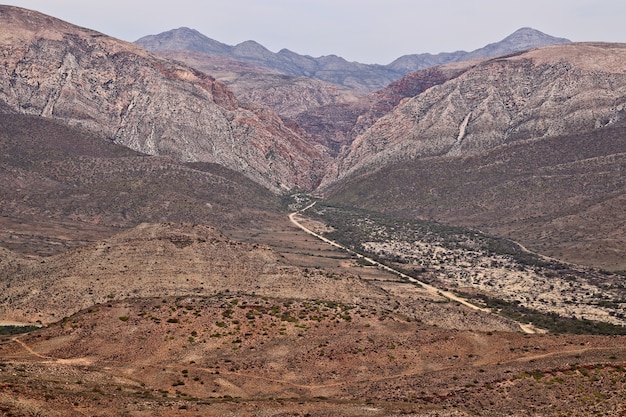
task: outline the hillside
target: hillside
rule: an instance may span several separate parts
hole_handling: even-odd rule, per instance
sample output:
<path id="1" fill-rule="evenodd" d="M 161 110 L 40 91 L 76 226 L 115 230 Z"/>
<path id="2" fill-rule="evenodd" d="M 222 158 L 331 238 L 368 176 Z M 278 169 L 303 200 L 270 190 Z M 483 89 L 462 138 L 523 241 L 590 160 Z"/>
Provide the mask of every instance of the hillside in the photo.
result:
<path id="1" fill-rule="evenodd" d="M 217 163 L 242 173 L 275 192 L 296 187 L 311 189 L 318 183 L 324 156 L 283 124 L 279 117 L 266 109 L 258 107 L 244 108 L 230 90 L 210 76 L 179 63 L 154 56 L 137 46 L 28 10 L 3 5 L 0 9 L 0 23 L 3 28 L 0 43 L 2 52 L 0 78 L 0 101 L 14 112 L 51 118 L 85 129 L 138 151 L 153 155 L 166 155 L 182 161 L 192 162 L 196 161 Z"/>
<path id="2" fill-rule="evenodd" d="M 193 222 L 218 226 L 224 229 L 252 227 L 260 225 L 276 216 L 281 209 L 278 197 L 241 174 L 217 165 L 205 163 L 185 164 L 168 157 L 147 156 L 75 128 L 69 128 L 61 123 L 37 116 L 0 115 L 0 225 L 0 244 L 24 254 L 39 255 L 55 254 L 88 242 L 106 237 L 142 222 Z"/>
<path id="3" fill-rule="evenodd" d="M 557 336 L 530 337 L 517 333 L 459 331 L 426 326 L 399 314 L 361 305 L 223 293 L 211 296 L 167 297 L 132 301 L 109 301 L 74 315 L 50 327 L 0 344 L 0 381 L 7 390 L 0 394 L 0 409 L 6 413 L 45 413 L 55 415 L 110 415 L 114 414 L 174 416 L 184 414 L 257 416 L 261 414 L 327 416 L 415 416 L 419 417 L 524 416 L 532 409 L 535 414 L 618 415 L 623 411 L 626 354 L 622 340 L 611 337 Z"/>

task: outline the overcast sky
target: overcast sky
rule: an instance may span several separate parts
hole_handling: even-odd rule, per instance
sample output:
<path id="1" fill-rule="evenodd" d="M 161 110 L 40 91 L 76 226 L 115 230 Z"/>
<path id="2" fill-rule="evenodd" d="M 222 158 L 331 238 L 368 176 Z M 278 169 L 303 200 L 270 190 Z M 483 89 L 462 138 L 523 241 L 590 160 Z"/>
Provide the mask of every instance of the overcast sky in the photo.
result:
<path id="1" fill-rule="evenodd" d="M 336 54 L 351 61 L 386 64 L 403 55 L 428 52 L 433 53 L 461 50 L 470 51 L 500 40 L 521 27 L 532 27 L 554 36 L 567 38 L 576 41 L 601 41 L 626 42 L 626 0 L 256 0 L 17 0 L 6 3 L 40 11 L 81 26 L 96 30 L 127 41 L 133 41 L 145 35 L 154 34 L 184 26 L 196 29 L 208 37 L 230 45 L 253 39 L 274 52 L 286 48 L 298 53 L 314 56 Z"/>

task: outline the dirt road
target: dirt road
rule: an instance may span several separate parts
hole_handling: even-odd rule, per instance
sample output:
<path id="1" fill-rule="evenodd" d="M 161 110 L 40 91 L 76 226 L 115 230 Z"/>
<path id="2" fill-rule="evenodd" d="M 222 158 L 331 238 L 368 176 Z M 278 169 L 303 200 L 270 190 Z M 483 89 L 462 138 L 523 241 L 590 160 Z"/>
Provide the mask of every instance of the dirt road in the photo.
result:
<path id="1" fill-rule="evenodd" d="M 475 305 L 451 292 L 440 289 L 405 274 L 364 255 L 357 252 L 314 232 L 299 222 L 298 216 L 315 205 L 316 202 L 313 203 L 296 212 L 289 214 L 289 218 L 291 222 L 306 233 L 319 239 L 328 244 L 345 251 L 367 262 L 384 270 L 392 273 L 408 281 L 419 285 L 427 291 L 434 295 L 442 296 L 472 309 L 489 313 L 494 314 L 490 309 L 485 308 Z M 531 326 L 520 324 L 520 330 L 531 335 L 535 333 Z"/>

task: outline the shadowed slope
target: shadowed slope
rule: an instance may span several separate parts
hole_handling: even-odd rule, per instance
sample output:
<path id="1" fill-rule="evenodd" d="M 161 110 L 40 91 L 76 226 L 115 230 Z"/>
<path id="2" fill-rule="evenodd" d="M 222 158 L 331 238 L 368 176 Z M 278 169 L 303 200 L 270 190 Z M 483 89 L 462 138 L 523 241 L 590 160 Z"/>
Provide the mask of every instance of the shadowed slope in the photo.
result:
<path id="1" fill-rule="evenodd" d="M 0 235 L 2 244 L 24 253 L 45 255 L 61 251 L 88 241 L 104 237 L 141 222 L 182 221 L 210 224 L 224 228 L 243 227 L 260 224 L 280 210 L 280 201 L 276 196 L 242 175 L 215 164 L 185 165 L 171 158 L 147 156 L 76 129 L 68 128 L 60 123 L 33 116 L 0 115 L 0 208 L 2 228 Z"/>

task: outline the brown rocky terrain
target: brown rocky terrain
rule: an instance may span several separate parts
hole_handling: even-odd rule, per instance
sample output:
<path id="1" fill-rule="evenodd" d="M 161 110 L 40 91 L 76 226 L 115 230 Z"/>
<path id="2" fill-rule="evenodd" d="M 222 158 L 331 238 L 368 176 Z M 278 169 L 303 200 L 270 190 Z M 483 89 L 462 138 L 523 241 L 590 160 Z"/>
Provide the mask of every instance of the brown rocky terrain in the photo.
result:
<path id="1" fill-rule="evenodd" d="M 230 90 L 210 76 L 179 63 L 159 58 L 134 45 L 27 10 L 6 6 L 0 9 L 2 63 L 0 100 L 15 112 L 54 118 L 99 134 L 116 142 L 147 154 L 171 156 L 184 161 L 214 162 L 241 172 L 270 189 L 282 190 L 294 187 L 313 188 L 319 180 L 322 155 L 285 126 L 275 114 L 257 107 L 247 109 L 241 106 Z"/>
<path id="2" fill-rule="evenodd" d="M 513 333 L 443 330 L 370 307 L 319 300 L 313 301 L 221 293 L 212 296 L 166 297 L 129 301 L 112 301 L 94 306 L 33 334 L 3 340 L 1 346 L 0 385 L 0 408 L 5 415 L 26 415 L 37 412 L 52 415 L 222 415 L 239 415 L 384 416 L 508 416 L 539 415 L 621 415 L 624 411 L 626 353 L 622 338 L 578 336 L 531 336 Z"/>
<path id="3" fill-rule="evenodd" d="M 157 297 L 163 295 L 205 295 L 228 289 L 233 289 L 262 295 L 299 294 L 305 299 L 328 298 L 330 293 L 340 297 L 336 301 L 357 302 L 360 296 L 370 296 L 358 280 L 350 277 L 328 276 L 319 271 L 306 274 L 285 264 L 266 247 L 253 246 L 230 240 L 214 229 L 203 226 L 162 224 L 158 225 L 144 224 L 107 240 L 89 245 L 52 257 L 27 263 L 16 261 L 15 256 L 7 255 L 6 267 L 11 271 L 3 270 L 2 318 L 16 321 L 49 323 L 95 304 L 118 298 L 141 297 Z"/>

